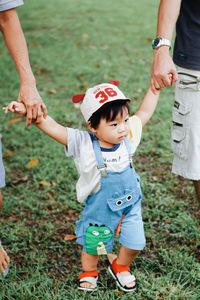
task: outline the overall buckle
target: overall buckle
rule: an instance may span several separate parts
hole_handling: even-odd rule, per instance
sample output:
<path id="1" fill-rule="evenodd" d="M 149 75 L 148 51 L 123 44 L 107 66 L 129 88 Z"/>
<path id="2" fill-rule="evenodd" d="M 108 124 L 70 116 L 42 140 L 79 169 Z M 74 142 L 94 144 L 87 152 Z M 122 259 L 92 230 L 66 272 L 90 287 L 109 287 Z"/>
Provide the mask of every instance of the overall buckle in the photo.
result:
<path id="1" fill-rule="evenodd" d="M 107 165 L 105 164 L 100 164 L 102 165 L 98 165 L 97 167 L 100 172 L 102 177 L 106 177 L 107 175 L 107 169 L 106 171 Z"/>

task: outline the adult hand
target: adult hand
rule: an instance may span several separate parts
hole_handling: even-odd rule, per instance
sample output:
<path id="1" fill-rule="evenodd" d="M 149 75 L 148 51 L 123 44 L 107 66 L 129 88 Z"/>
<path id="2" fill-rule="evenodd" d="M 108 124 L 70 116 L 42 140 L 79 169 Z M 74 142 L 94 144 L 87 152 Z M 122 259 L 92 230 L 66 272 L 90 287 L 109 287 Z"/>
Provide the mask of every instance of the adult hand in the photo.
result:
<path id="1" fill-rule="evenodd" d="M 25 83 L 27 84 L 21 84 L 17 102 L 21 102 L 25 105 L 27 112 L 26 121 L 26 125 L 29 126 L 34 120 L 34 123 L 38 123 L 40 122 L 42 117 L 46 118 L 47 114 L 47 111 L 46 106 L 43 102 L 40 96 L 35 84 L 30 84 L 32 85 Z"/>
<path id="2" fill-rule="evenodd" d="M 159 90 L 171 85 L 177 81 L 177 73 L 176 68 L 171 57 L 169 53 L 169 48 L 164 46 L 163 46 L 155 50 L 154 51 L 154 59 L 151 72 L 151 87 L 153 94 L 157 94 L 158 90 Z"/>

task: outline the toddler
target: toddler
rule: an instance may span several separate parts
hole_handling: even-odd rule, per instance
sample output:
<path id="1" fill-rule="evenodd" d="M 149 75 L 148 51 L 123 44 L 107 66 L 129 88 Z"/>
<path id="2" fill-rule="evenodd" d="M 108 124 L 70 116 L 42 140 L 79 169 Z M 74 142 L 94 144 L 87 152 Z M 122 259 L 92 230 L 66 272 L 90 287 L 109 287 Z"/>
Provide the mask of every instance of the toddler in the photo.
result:
<path id="1" fill-rule="evenodd" d="M 109 271 L 120 289 L 126 292 L 133 292 L 136 287 L 135 277 L 130 272 L 130 265 L 145 245 L 145 240 L 143 224 L 141 213 L 141 205 L 142 195 L 140 185 L 140 179 L 134 169 L 132 159 L 141 137 L 142 128 L 151 117 L 157 104 L 158 95 L 154 95 L 149 88 L 139 108 L 134 116 L 129 116 L 129 100 L 118 87 L 119 82 L 113 80 L 112 82 L 100 84 L 88 89 L 84 95 L 77 95 L 72 98 L 74 103 L 80 103 L 80 108 L 88 127 L 88 131 L 65 127 L 59 124 L 49 116 L 43 119 L 37 126 L 48 135 L 65 146 L 66 155 L 73 158 L 79 174 L 79 178 L 76 187 L 78 202 L 84 202 L 85 206 L 76 227 L 77 242 L 82 246 L 81 262 L 83 271 L 79 276 L 79 289 L 88 291 L 92 291 L 97 287 L 99 254 L 112 252 L 115 232 L 120 222 L 119 241 L 121 245 L 117 256 L 109 266 Z M 6 112 L 10 111 L 25 115 L 26 109 L 23 103 L 12 102 L 5 108 Z"/>

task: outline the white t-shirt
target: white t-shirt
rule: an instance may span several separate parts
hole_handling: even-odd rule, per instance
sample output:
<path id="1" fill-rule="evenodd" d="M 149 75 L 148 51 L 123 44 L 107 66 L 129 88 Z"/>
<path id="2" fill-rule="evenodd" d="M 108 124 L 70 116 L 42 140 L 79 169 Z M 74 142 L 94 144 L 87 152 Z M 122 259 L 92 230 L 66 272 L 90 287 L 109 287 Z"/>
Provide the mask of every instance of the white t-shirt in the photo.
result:
<path id="1" fill-rule="evenodd" d="M 92 142 L 90 136 L 87 131 L 82 131 L 78 129 L 67 128 L 68 138 L 68 146 L 65 151 L 67 156 L 73 158 L 77 169 L 80 176 L 76 184 L 77 200 L 80 202 L 84 202 L 89 195 L 98 191 L 100 187 L 100 182 L 101 176 L 100 172 L 97 168 L 97 163 L 94 151 Z M 103 158 L 107 166 L 107 170 L 116 171 L 120 171 L 124 169 L 128 166 L 129 162 L 129 157 L 124 140 L 121 144 L 115 146 L 111 149 L 101 149 Z M 130 141 L 131 149 L 131 153 L 135 153 L 136 149 L 140 142 L 142 130 L 142 124 L 140 119 L 136 116 L 132 116 L 129 120 L 130 127 L 131 129 L 128 137 Z"/>

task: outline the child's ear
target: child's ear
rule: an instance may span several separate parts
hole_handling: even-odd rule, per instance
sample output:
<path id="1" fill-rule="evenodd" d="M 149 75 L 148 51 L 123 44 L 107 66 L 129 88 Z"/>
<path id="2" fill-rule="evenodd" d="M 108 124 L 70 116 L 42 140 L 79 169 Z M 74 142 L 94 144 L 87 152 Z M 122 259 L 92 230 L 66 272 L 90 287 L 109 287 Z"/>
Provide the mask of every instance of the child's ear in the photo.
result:
<path id="1" fill-rule="evenodd" d="M 91 122 L 89 120 L 88 125 L 88 130 L 93 133 L 96 133 L 96 129 L 95 129 L 91 126 Z"/>

